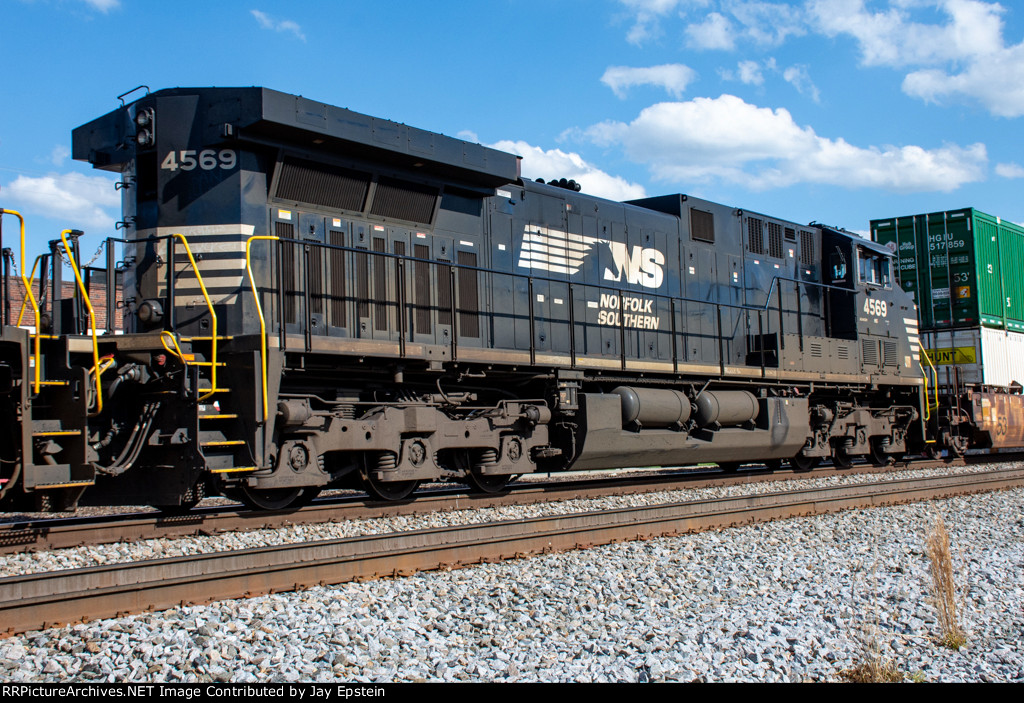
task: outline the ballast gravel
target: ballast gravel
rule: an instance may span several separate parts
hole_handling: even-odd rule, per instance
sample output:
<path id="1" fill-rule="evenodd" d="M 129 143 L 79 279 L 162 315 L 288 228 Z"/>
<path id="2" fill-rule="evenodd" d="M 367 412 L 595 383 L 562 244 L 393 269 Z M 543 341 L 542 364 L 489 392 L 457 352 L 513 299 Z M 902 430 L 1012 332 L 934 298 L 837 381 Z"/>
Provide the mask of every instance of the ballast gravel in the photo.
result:
<path id="1" fill-rule="evenodd" d="M 1021 635 L 1024 630 L 1024 488 L 939 501 L 841 513 L 523 559 L 497 564 L 183 608 L 37 632 L 0 641 L 0 678 L 9 681 L 418 681 L 827 681 L 876 655 L 915 681 L 1024 681 Z M 940 646 L 924 550 L 925 532 L 937 512 L 943 515 L 951 537 L 968 643 L 957 652 Z"/>
<path id="2" fill-rule="evenodd" d="M 154 559 L 186 556 L 275 545 L 289 544 L 498 521 L 677 502 L 711 499 L 889 480 L 915 478 L 953 473 L 970 473 L 990 470 L 983 465 L 910 471 L 895 471 L 883 474 L 858 474 L 669 491 L 539 503 L 528 505 L 470 509 L 423 514 L 252 530 L 204 536 L 143 540 L 136 542 L 85 546 L 51 551 L 31 552 L 0 556 L 0 577 Z"/>

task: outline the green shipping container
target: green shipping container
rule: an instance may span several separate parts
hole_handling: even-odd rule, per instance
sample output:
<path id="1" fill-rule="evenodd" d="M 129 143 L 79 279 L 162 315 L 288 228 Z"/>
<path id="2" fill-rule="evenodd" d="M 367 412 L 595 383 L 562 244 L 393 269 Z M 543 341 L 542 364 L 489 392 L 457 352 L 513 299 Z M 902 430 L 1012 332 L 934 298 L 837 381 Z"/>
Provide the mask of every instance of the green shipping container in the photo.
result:
<path id="1" fill-rule="evenodd" d="M 897 254 L 897 279 L 904 290 L 913 296 L 918 306 L 921 331 L 980 326 L 1019 331 L 1024 330 L 1024 228 L 1015 224 L 970 208 L 958 210 L 871 220 L 871 231 L 873 240 L 887 246 Z"/>

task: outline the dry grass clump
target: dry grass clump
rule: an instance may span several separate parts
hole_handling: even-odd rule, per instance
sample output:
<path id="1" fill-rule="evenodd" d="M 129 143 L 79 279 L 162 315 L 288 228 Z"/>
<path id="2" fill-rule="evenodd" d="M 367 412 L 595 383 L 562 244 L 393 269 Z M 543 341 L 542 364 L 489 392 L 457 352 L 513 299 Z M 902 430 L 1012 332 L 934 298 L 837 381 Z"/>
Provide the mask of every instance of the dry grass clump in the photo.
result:
<path id="1" fill-rule="evenodd" d="M 845 681 L 853 683 L 898 683 L 904 681 L 904 674 L 893 661 L 882 658 L 879 653 L 874 653 L 870 658 L 854 667 L 841 671 L 839 675 Z"/>
<path id="2" fill-rule="evenodd" d="M 861 652 L 860 661 L 852 667 L 839 672 L 840 678 L 847 682 L 858 683 L 896 683 L 904 680 L 904 673 L 896 664 L 894 660 L 884 657 L 879 636 L 881 616 L 878 604 L 878 587 L 875 571 L 877 567 L 877 562 L 868 569 L 867 584 L 868 590 L 874 596 L 866 609 L 860 612 L 860 619 L 854 615 L 851 623 L 859 641 Z"/>
<path id="3" fill-rule="evenodd" d="M 966 634 L 960 623 L 957 611 L 957 591 L 954 575 L 949 536 L 941 515 L 936 514 L 931 529 L 927 535 L 925 547 L 930 564 L 933 595 L 931 600 L 937 611 L 941 633 L 938 640 L 943 646 L 957 650 L 966 643 Z"/>

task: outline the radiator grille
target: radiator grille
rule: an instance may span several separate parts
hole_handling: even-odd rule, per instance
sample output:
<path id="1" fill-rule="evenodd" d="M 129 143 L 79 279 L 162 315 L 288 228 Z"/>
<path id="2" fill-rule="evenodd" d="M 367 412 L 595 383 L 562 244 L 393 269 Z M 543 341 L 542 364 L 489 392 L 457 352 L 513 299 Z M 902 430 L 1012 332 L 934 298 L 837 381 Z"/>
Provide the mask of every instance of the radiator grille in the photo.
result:
<path id="1" fill-rule="evenodd" d="M 422 223 L 431 223 L 438 194 L 438 189 L 432 186 L 383 177 L 378 179 L 371 209 L 371 214 L 383 217 L 394 218 Z"/>
<path id="2" fill-rule="evenodd" d="M 430 279 L 430 264 L 425 262 L 416 262 L 413 264 L 414 272 L 413 299 L 415 308 L 414 323 L 414 332 L 418 334 L 430 334 L 430 294 L 431 290 Z M 430 259 L 430 253 L 429 246 L 416 244 L 414 248 L 414 258 L 419 259 Z"/>
<path id="3" fill-rule="evenodd" d="M 712 213 L 691 208 L 690 212 L 691 239 L 711 243 L 715 243 L 714 220 Z"/>
<path id="4" fill-rule="evenodd" d="M 783 251 L 782 228 L 780 224 L 772 222 L 768 222 L 768 240 L 769 248 L 768 252 L 769 256 L 776 258 L 782 258 Z"/>
<path id="5" fill-rule="evenodd" d="M 334 209 L 360 211 L 364 209 L 371 176 L 367 173 L 307 160 L 285 157 L 277 185 L 276 197 L 283 200 L 311 204 Z"/>
<path id="6" fill-rule="evenodd" d="M 368 254 L 364 253 L 357 253 L 355 256 L 356 272 L 357 310 L 357 318 L 362 319 L 369 317 L 369 278 L 368 271 L 369 267 Z"/>
<path id="7" fill-rule="evenodd" d="M 790 241 L 796 242 L 796 234 L 794 229 L 786 227 L 785 230 L 785 240 Z"/>
<path id="8" fill-rule="evenodd" d="M 462 337 L 480 337 L 479 327 L 477 271 L 460 267 L 458 276 L 459 288 L 459 332 Z M 458 262 L 460 266 L 477 267 L 477 255 L 471 252 L 459 251 L 458 256 Z"/>
<path id="9" fill-rule="evenodd" d="M 330 286 L 328 294 L 329 298 L 329 304 L 330 324 L 336 327 L 345 327 L 346 321 L 344 298 L 346 284 L 345 273 L 345 253 L 341 251 L 331 250 L 329 254 L 329 274 Z M 329 243 L 333 246 L 344 246 L 344 232 L 332 229 L 329 233 Z"/>
<path id="10" fill-rule="evenodd" d="M 444 258 L 438 258 L 442 265 L 438 267 L 438 325 L 452 325 L 452 319 L 451 312 L 452 300 L 451 277 L 452 267 L 443 265 L 451 262 Z"/>
<path id="11" fill-rule="evenodd" d="M 814 265 L 815 259 L 813 235 L 812 232 L 800 230 L 800 260 L 802 265 L 806 267 L 810 267 Z"/>
<path id="12" fill-rule="evenodd" d="M 297 303 L 295 261 L 295 246 L 289 242 L 285 242 L 281 247 L 281 260 L 282 284 L 284 292 L 284 318 L 287 323 L 294 323 L 297 317 L 296 310 Z M 277 221 L 275 225 L 275 235 L 283 240 L 294 240 L 294 225 L 290 223 Z"/>
<path id="13" fill-rule="evenodd" d="M 388 311 L 386 303 L 387 297 L 387 272 L 388 258 L 381 256 L 374 256 L 373 276 L 375 320 L 374 325 L 376 330 L 384 331 L 388 329 Z M 383 253 L 387 251 L 386 238 L 373 237 L 373 251 Z"/>
<path id="14" fill-rule="evenodd" d="M 809 346 L 810 350 L 810 354 L 812 358 L 821 358 L 823 355 L 823 344 L 819 342 L 811 342 Z"/>
<path id="15" fill-rule="evenodd" d="M 837 358 L 841 360 L 849 360 L 850 356 L 850 348 L 845 345 L 838 345 L 836 349 Z"/>
<path id="16" fill-rule="evenodd" d="M 754 254 L 765 254 L 763 232 L 764 224 L 762 220 L 758 218 L 748 218 L 747 222 L 748 228 L 748 251 Z"/>

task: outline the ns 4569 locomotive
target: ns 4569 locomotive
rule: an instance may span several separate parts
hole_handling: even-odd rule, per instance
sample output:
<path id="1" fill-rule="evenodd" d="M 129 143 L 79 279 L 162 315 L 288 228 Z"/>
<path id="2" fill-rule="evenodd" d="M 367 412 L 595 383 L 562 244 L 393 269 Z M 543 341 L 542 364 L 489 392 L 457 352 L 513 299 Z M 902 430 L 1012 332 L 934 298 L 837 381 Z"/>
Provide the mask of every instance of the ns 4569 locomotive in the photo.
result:
<path id="1" fill-rule="evenodd" d="M 295 506 L 327 487 L 359 484 L 379 499 L 404 499 L 424 480 L 455 480 L 493 492 L 517 475 L 564 470 L 716 463 L 728 469 L 754 462 L 809 468 L 824 458 L 843 466 L 860 457 L 883 463 L 935 441 L 938 413 L 926 404 L 914 302 L 893 283 L 890 250 L 830 226 L 803 225 L 678 194 L 620 203 L 589 196 L 567 183 L 523 180 L 518 156 L 264 88 L 160 90 L 137 99 L 73 131 L 73 156 L 119 175 L 124 210 L 118 238 L 107 239 L 105 270 L 83 269 L 75 230 L 54 241 L 37 285 L 22 271 L 3 288 L 24 287 L 34 329 L 24 329 L 8 312 L 0 341 L 0 426 L 4 434 L 0 494 L 2 509 L 68 509 L 79 502 L 189 506 L 206 494 L 223 493 L 265 510 Z"/>

